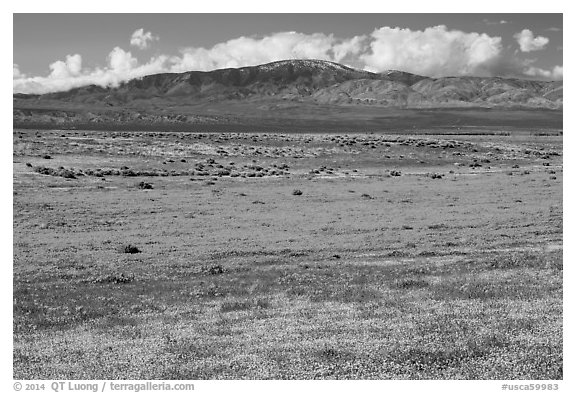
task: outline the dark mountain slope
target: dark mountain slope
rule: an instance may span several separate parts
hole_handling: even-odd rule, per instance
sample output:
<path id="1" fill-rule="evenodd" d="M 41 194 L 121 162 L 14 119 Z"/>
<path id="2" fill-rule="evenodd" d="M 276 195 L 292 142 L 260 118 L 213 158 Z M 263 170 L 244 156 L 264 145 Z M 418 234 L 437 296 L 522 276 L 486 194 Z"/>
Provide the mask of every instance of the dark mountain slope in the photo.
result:
<path id="1" fill-rule="evenodd" d="M 223 69 L 208 72 L 192 71 L 179 74 L 171 73 L 152 75 L 126 82 L 115 88 L 89 86 L 58 93 L 48 94 L 35 98 L 40 101 L 58 101 L 95 104 L 99 103 L 110 106 L 127 105 L 136 100 L 163 99 L 177 98 L 185 102 L 209 102 L 231 100 L 245 100 L 278 99 L 321 103 L 335 105 L 375 105 L 399 107 L 413 106 L 438 107 L 459 107 L 463 105 L 486 106 L 503 105 L 556 108 L 562 105 L 562 82 L 549 82 L 502 78 L 460 77 L 431 78 L 398 71 L 375 73 L 353 69 L 336 63 L 318 60 L 286 60 L 257 66 Z"/>
<path id="2" fill-rule="evenodd" d="M 380 73 L 357 70 L 332 62 L 317 60 L 285 60 L 257 66 L 216 70 L 207 72 L 193 71 L 182 73 L 167 73 L 148 76 L 123 83 L 116 87 L 87 86 L 63 92 L 40 95 L 14 94 L 14 124 L 39 121 L 57 124 L 79 123 L 118 122 L 219 122 L 225 118 L 282 116 L 286 118 L 313 117 L 314 107 L 322 107 L 322 112 L 331 111 L 340 112 L 345 108 L 353 108 L 358 113 L 359 108 L 438 109 L 462 108 L 497 109 L 562 109 L 563 83 L 491 77 L 453 77 L 431 78 L 394 70 Z"/>

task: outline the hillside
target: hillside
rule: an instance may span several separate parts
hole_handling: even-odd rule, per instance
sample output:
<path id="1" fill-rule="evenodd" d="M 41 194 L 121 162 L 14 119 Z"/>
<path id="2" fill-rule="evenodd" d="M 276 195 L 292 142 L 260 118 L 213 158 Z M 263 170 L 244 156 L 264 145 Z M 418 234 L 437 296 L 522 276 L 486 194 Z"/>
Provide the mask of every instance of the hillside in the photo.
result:
<path id="1" fill-rule="evenodd" d="M 321 109 L 325 111 L 369 107 L 375 110 L 422 109 L 486 108 L 507 110 L 532 109 L 561 110 L 563 99 L 563 83 L 491 77 L 454 77 L 432 78 L 394 70 L 380 73 L 357 70 L 332 62 L 316 60 L 287 60 L 257 66 L 223 69 L 206 72 L 195 71 L 152 75 L 126 82 L 116 87 L 87 86 L 64 92 L 30 96 L 19 94 L 13 95 L 15 125 L 33 122 L 60 124 L 89 122 L 122 123 L 128 122 L 177 123 L 214 123 L 229 122 L 238 117 L 268 117 L 273 110 L 275 116 L 286 117 L 305 115 Z"/>

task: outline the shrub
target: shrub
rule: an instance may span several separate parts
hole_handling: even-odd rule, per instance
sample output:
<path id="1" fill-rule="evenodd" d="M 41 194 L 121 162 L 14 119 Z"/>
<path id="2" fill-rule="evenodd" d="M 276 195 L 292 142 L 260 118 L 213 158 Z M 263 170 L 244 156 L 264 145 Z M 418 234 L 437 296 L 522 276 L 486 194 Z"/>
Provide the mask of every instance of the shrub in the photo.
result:
<path id="1" fill-rule="evenodd" d="M 70 179 L 76 179 L 75 173 L 70 170 L 62 168 L 55 172 L 55 175 Z"/>
<path id="2" fill-rule="evenodd" d="M 41 166 L 37 166 L 39 167 L 32 167 L 32 169 L 36 172 L 41 174 L 54 176 L 58 176 L 71 179 L 75 179 L 76 177 L 73 171 L 61 167 L 58 169 L 54 169 Z"/>
<path id="3" fill-rule="evenodd" d="M 145 182 L 141 181 L 143 182 L 138 183 L 137 187 L 140 189 L 153 189 L 153 185 L 149 183 Z"/>
<path id="4" fill-rule="evenodd" d="M 441 229 L 447 229 L 448 227 L 447 225 L 443 223 L 438 223 L 440 224 L 434 224 L 428 225 L 428 229 L 436 230 Z"/>
<path id="5" fill-rule="evenodd" d="M 214 266 L 210 266 L 207 270 L 208 273 L 212 275 L 221 274 L 225 273 L 224 272 L 224 268 L 220 265 L 212 265 Z"/>
<path id="6" fill-rule="evenodd" d="M 141 253 L 141 249 L 140 251 L 137 247 L 130 244 L 126 245 L 123 245 L 118 248 L 118 251 L 121 253 L 128 253 L 130 254 Z"/>
<path id="7" fill-rule="evenodd" d="M 393 284 L 396 288 L 402 289 L 423 288 L 429 286 L 428 282 L 422 279 L 409 278 L 405 278 L 403 279 L 395 280 Z"/>

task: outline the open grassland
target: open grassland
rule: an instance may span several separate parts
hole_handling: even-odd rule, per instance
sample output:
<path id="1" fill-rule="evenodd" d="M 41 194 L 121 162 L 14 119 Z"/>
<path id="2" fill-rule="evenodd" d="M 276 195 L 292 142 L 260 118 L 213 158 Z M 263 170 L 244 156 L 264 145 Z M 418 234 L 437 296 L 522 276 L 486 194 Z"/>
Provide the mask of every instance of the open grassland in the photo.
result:
<path id="1" fill-rule="evenodd" d="M 467 136 L 350 134 L 223 134 L 14 130 L 14 353 L 14 379 L 562 379 L 562 136 L 556 131 Z"/>

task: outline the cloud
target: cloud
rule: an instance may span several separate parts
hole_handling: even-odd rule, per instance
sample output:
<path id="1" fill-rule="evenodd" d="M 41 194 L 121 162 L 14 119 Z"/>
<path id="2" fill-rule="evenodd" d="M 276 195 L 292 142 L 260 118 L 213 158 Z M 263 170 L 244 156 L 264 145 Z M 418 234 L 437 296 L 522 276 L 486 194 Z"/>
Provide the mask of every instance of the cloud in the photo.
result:
<path id="1" fill-rule="evenodd" d="M 448 29 L 444 26 L 437 26 L 420 31 L 405 29 L 385 27 L 375 30 L 370 36 L 362 35 L 347 39 L 340 39 L 333 36 L 320 33 L 308 34 L 289 32 L 278 33 L 259 38 L 251 37 L 242 37 L 218 44 L 210 48 L 195 47 L 183 49 L 181 56 L 172 57 L 173 66 L 170 71 L 177 72 L 192 70 L 207 70 L 255 65 L 278 60 L 298 58 L 310 58 L 334 61 L 377 72 L 383 71 L 393 68 L 433 76 L 458 75 L 470 75 L 477 71 L 490 72 L 483 66 L 502 54 L 501 37 L 491 37 L 485 34 L 471 33 Z"/>
<path id="2" fill-rule="evenodd" d="M 330 60 L 357 68 L 378 72 L 395 69 L 433 77 L 450 76 L 493 76 L 562 79 L 562 67 L 548 70 L 535 67 L 535 60 L 519 59 L 511 54 L 509 49 L 503 48 L 501 37 L 449 29 L 442 25 L 419 30 L 385 27 L 376 29 L 370 34 L 344 38 L 322 33 L 307 34 L 295 32 L 281 32 L 263 36 L 240 37 L 219 43 L 211 47 L 190 47 L 182 49 L 178 55 L 162 55 L 150 58 L 147 62 L 141 64 L 131 52 L 118 47 L 112 48 L 103 67 L 88 68 L 82 67 L 82 57 L 78 54 L 70 55 L 49 65 L 49 73 L 45 76 L 24 76 L 15 63 L 13 86 L 14 92 L 43 94 L 94 84 L 100 86 L 116 86 L 121 82 L 151 74 L 166 72 L 205 71 L 223 68 L 250 66 L 280 60 L 302 58 Z M 522 37 L 529 36 L 531 42 L 524 44 L 531 48 L 547 45 L 548 39 L 543 37 L 534 38 L 530 30 L 524 30 Z"/>
<path id="3" fill-rule="evenodd" d="M 80 74 L 82 67 L 82 57 L 78 54 L 73 55 L 66 55 L 66 61 L 59 60 L 49 65 L 51 72 L 50 76 L 54 78 L 67 78 L 72 76 L 76 76 Z"/>
<path id="4" fill-rule="evenodd" d="M 520 50 L 523 52 L 529 52 L 533 51 L 542 50 L 548 44 L 549 40 L 547 37 L 541 36 L 535 37 L 532 31 L 528 29 L 525 29 L 520 32 L 513 35 L 517 41 L 520 46 Z"/>
<path id="5" fill-rule="evenodd" d="M 367 49 L 368 40 L 368 36 L 356 36 L 350 39 L 345 40 L 333 46 L 334 60 L 336 62 L 340 62 L 344 61 L 353 62 L 353 58 L 355 58 L 361 53 Z"/>
<path id="6" fill-rule="evenodd" d="M 487 25 L 493 25 L 506 24 L 510 23 L 509 21 L 505 20 L 496 21 L 492 21 L 488 19 L 483 19 L 482 22 Z"/>
<path id="7" fill-rule="evenodd" d="M 119 47 L 115 47 L 108 55 L 108 63 L 111 70 L 116 73 L 120 73 L 120 74 L 129 72 L 133 68 L 137 67 L 138 61 L 136 58 L 132 57 L 131 53 L 125 51 Z"/>
<path id="8" fill-rule="evenodd" d="M 18 64 L 13 63 L 13 66 L 13 79 L 23 78 L 27 76 L 26 75 L 20 72 Z"/>
<path id="9" fill-rule="evenodd" d="M 563 78 L 563 66 L 555 66 L 552 71 L 552 78 L 556 80 L 562 80 Z"/>
<path id="10" fill-rule="evenodd" d="M 16 64 L 14 70 L 13 88 L 15 93 L 43 94 L 47 93 L 70 90 L 70 89 L 89 85 L 108 86 L 117 86 L 122 82 L 156 73 L 166 72 L 169 56 L 160 56 L 151 58 L 149 62 L 139 65 L 137 59 L 119 47 L 115 47 L 108 55 L 108 67 L 82 71 L 82 59 L 80 55 L 67 55 L 65 61 L 56 61 L 50 65 L 51 73 L 46 77 L 28 77 L 20 73 Z"/>
<path id="11" fill-rule="evenodd" d="M 210 70 L 220 68 L 224 68 L 248 66 L 286 59 L 303 58 L 334 60 L 334 46 L 337 44 L 338 56 L 341 60 L 349 53 L 354 53 L 354 44 L 335 39 L 332 35 L 326 35 L 321 33 L 307 34 L 292 32 L 281 32 L 260 38 L 252 37 L 241 37 L 217 44 L 211 48 L 195 47 L 186 48 L 181 51 L 181 57 L 172 57 L 173 65 L 170 71 L 177 72 L 192 70 Z"/>
<path id="12" fill-rule="evenodd" d="M 547 31 L 558 32 L 562 31 L 562 29 L 557 27 L 550 27 L 546 29 Z"/>
<path id="13" fill-rule="evenodd" d="M 532 66 L 529 66 L 524 72 L 525 75 L 528 76 L 540 78 L 546 78 L 556 80 L 563 80 L 563 66 L 556 66 L 549 70 L 544 69 Z"/>
<path id="14" fill-rule="evenodd" d="M 149 31 L 145 33 L 143 28 L 135 30 L 131 37 L 130 45 L 135 46 L 142 50 L 146 49 L 148 47 L 150 42 L 159 40 L 159 37 L 154 35 Z"/>
<path id="15" fill-rule="evenodd" d="M 371 36 L 370 51 L 360 56 L 364 63 L 366 68 L 372 71 L 382 71 L 390 69 L 395 69 L 432 76 L 490 74 L 488 66 L 501 55 L 502 49 L 501 38 L 477 33 L 467 33 L 456 30 L 448 30 L 444 25 L 428 28 L 423 31 L 397 28 L 383 27 L 374 31 Z"/>

